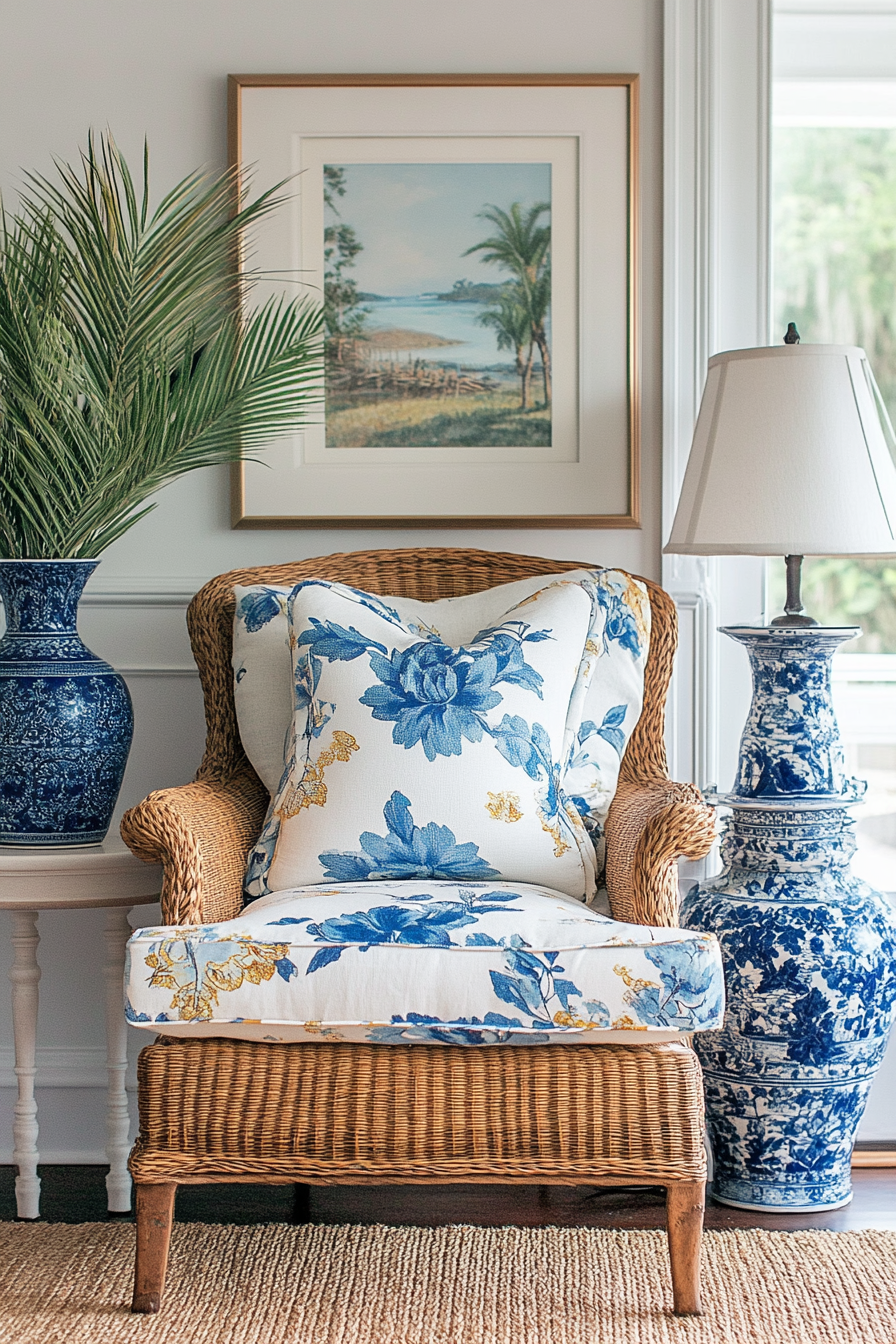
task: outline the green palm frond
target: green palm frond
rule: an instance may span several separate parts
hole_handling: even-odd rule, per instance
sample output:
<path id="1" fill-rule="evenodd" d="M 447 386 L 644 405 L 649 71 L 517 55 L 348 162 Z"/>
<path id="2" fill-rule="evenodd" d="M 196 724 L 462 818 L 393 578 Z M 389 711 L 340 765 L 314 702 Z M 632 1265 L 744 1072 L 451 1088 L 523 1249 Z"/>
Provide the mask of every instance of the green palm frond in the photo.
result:
<path id="1" fill-rule="evenodd" d="M 91 556 L 105 548 L 153 507 L 149 497 L 177 476 L 202 467 L 235 460 L 303 424 L 322 398 L 322 317 L 319 305 L 300 298 L 272 300 L 243 316 L 240 302 L 259 276 L 236 265 L 248 229 L 281 203 L 277 188 L 247 205 L 233 172 L 189 175 L 151 211 L 146 154 L 140 190 L 110 136 L 90 139 L 78 170 L 62 163 L 58 183 L 32 175 L 19 219 L 0 222 L 0 555 L 42 558 Z"/>

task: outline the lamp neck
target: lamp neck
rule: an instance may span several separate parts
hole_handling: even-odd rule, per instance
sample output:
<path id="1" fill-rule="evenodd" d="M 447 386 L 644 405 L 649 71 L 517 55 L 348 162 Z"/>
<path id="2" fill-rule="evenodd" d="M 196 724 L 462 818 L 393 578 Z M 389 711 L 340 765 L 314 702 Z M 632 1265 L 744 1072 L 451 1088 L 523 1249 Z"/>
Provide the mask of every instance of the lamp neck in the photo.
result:
<path id="1" fill-rule="evenodd" d="M 777 617 L 770 623 L 774 626 L 817 626 L 819 622 L 804 613 L 801 597 L 801 577 L 802 555 L 786 555 L 785 559 L 786 573 L 786 589 L 785 614 Z"/>

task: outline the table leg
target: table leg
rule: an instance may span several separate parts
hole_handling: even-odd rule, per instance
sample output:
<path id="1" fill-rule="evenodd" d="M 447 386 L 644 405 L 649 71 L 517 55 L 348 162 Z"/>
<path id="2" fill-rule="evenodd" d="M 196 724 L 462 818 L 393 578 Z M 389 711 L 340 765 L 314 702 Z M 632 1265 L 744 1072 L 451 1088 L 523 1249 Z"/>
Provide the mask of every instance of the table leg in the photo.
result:
<path id="1" fill-rule="evenodd" d="M 40 1181 L 37 1174 L 39 1157 L 37 1147 L 38 1136 L 37 1107 L 34 1093 L 36 1070 L 36 1042 L 38 1011 L 38 984 L 41 972 L 36 959 L 39 939 L 36 910 L 12 910 L 14 960 L 10 972 L 14 1034 L 15 1066 L 18 1088 L 13 1127 L 14 1145 L 13 1159 L 18 1169 L 15 1184 L 18 1217 L 22 1219 L 39 1218 Z"/>
<path id="2" fill-rule="evenodd" d="M 123 987 L 124 948 L 131 932 L 127 909 L 111 908 L 106 912 L 105 939 L 106 1018 L 108 1085 L 107 1102 L 107 1155 L 110 1166 L 106 1179 L 109 1212 L 130 1212 L 132 1183 L 127 1168 L 130 1117 L 126 1083 L 127 1061 L 127 1027 L 124 1014 Z"/>

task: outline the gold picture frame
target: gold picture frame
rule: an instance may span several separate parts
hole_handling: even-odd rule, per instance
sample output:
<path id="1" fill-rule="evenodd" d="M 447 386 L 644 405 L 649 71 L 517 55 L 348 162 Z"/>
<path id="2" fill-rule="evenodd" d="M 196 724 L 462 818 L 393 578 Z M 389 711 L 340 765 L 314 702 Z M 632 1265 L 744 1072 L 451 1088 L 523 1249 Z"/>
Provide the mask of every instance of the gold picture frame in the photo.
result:
<path id="1" fill-rule="evenodd" d="M 391 182 L 399 164 L 450 178 L 449 163 L 470 171 L 488 165 L 489 180 L 513 182 L 516 163 L 549 172 L 553 246 L 550 341 L 561 355 L 552 400 L 547 380 L 539 406 L 506 414 L 514 427 L 500 433 L 540 436 L 521 444 L 494 439 L 459 446 L 451 440 L 406 445 L 409 434 L 431 435 L 441 416 L 379 443 L 365 427 L 361 442 L 338 441 L 341 425 L 358 421 L 323 408 L 317 425 L 262 454 L 264 463 L 240 463 L 232 469 L 232 526 L 241 529 L 347 527 L 640 528 L 640 468 L 638 75 L 627 74 L 238 75 L 228 78 L 228 142 L 230 163 L 251 169 L 253 191 L 289 178 L 298 183 L 296 196 L 262 232 L 252 263 L 270 273 L 298 270 L 319 293 L 323 285 L 323 225 L 327 159 L 349 165 L 355 177 Z M 426 362 L 407 350 L 406 360 L 457 389 L 476 379 L 460 364 Z M 473 392 L 485 406 L 497 377 L 506 405 L 511 382 L 509 349 L 504 373 L 497 363 L 481 375 L 487 389 Z M 383 339 L 427 335 L 398 328 Z M 371 294 L 370 302 L 400 304 L 402 299 Z M 444 409 L 460 416 L 461 410 L 440 393 Z M 390 353 L 391 369 L 400 368 L 401 354 Z M 420 304 L 449 296 L 421 295 Z"/>

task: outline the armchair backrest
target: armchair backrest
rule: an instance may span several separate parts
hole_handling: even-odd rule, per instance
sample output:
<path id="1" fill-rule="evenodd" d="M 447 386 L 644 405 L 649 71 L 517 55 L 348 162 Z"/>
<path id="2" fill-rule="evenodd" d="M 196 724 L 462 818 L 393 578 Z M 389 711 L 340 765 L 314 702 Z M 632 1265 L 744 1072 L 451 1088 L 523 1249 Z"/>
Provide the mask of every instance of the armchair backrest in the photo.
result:
<path id="1" fill-rule="evenodd" d="M 434 547 L 396 550 L 383 549 L 334 554 L 290 563 L 229 571 L 211 580 L 193 598 L 186 618 L 202 685 L 207 729 L 206 747 L 197 780 L 224 781 L 250 768 L 239 738 L 233 696 L 232 639 L 235 602 L 232 586 L 266 583 L 286 586 L 312 577 L 344 583 L 384 596 L 393 595 L 428 600 L 464 595 L 539 574 L 551 575 L 594 566 L 592 562 L 551 560 L 539 557 L 479 550 Z M 648 588 L 652 617 L 651 636 L 645 674 L 644 708 L 630 739 L 621 765 L 620 784 L 645 782 L 665 777 L 664 712 L 677 636 L 676 610 L 670 596 L 652 581 L 642 580 Z"/>

